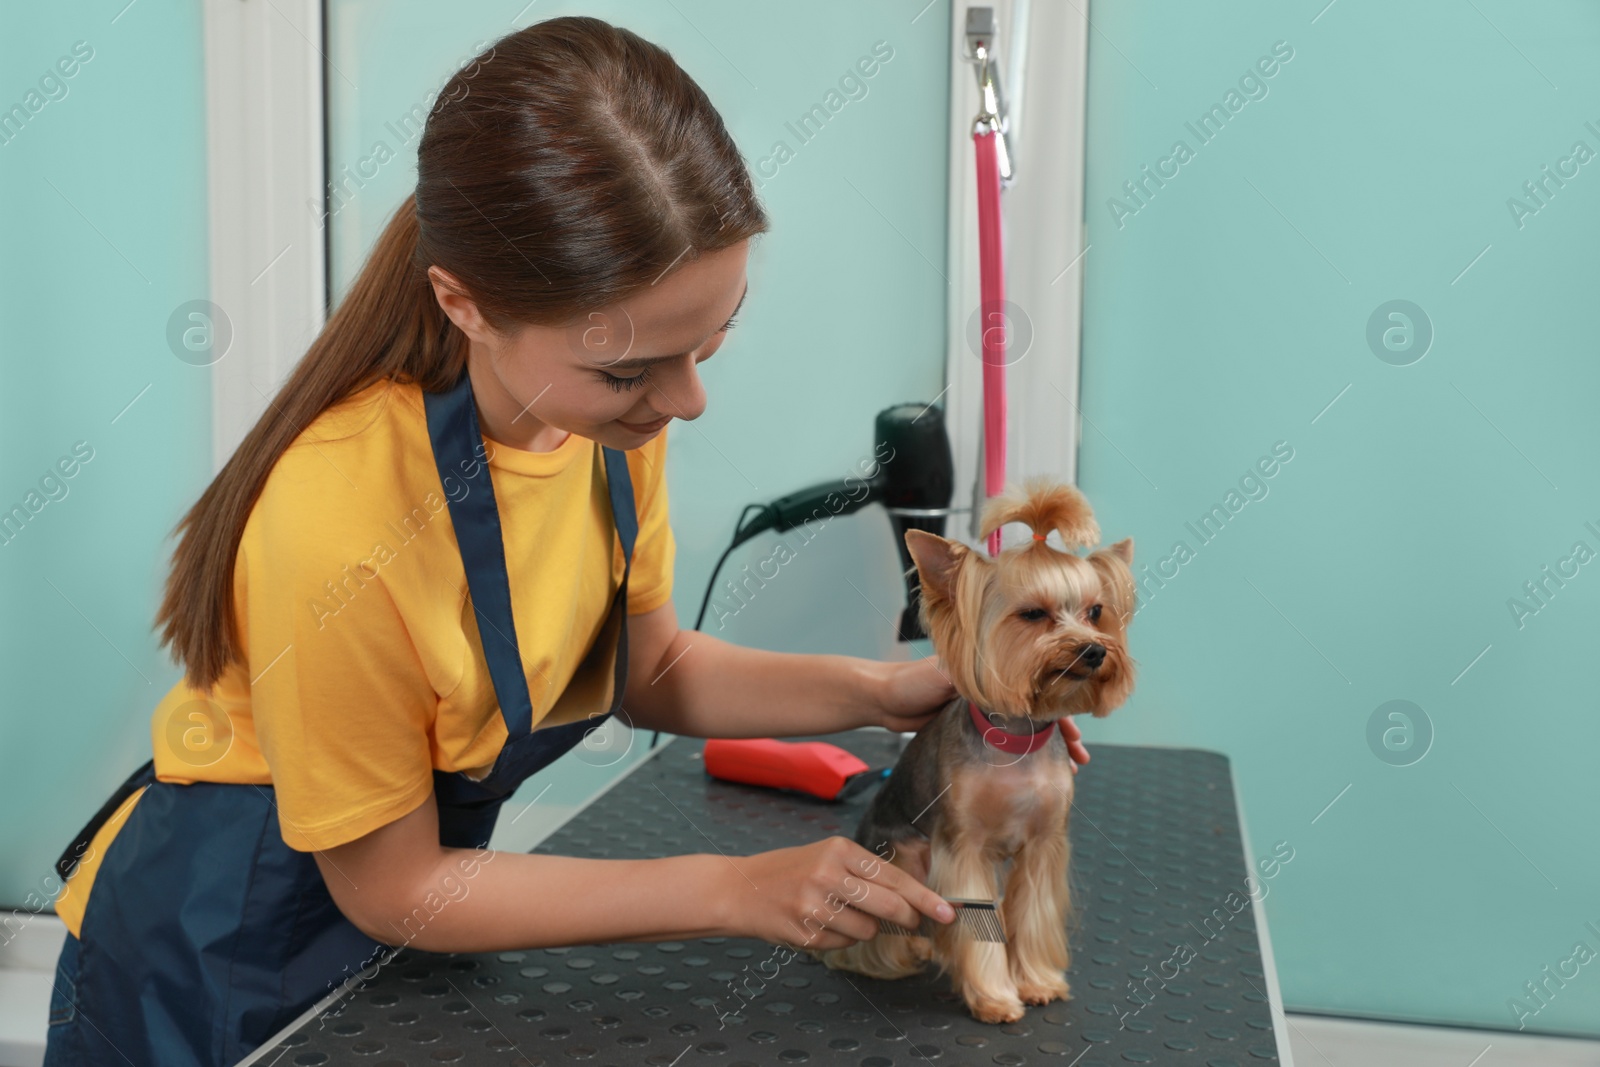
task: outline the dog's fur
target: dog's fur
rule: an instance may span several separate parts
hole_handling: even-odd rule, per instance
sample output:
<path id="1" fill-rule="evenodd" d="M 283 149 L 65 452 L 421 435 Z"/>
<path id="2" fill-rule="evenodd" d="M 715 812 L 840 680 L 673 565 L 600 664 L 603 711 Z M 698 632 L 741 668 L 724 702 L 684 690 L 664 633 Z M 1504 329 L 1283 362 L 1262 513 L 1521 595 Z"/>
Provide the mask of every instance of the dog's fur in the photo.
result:
<path id="1" fill-rule="evenodd" d="M 1128 699 L 1136 670 L 1125 643 L 1135 601 L 1131 538 L 1081 557 L 1075 550 L 1098 544 L 1100 533 L 1088 501 L 1073 486 L 1032 480 L 988 501 L 980 520 L 982 537 L 1010 521 L 1028 524 L 1036 536 L 996 557 L 923 531 L 908 530 L 906 540 L 920 578 L 922 622 L 958 695 L 911 740 L 856 830 L 856 842 L 913 872 L 916 854 L 927 855 L 927 883 L 944 898 L 997 899 L 1007 944 L 979 941 L 957 923 L 937 925 L 932 938 L 887 934 L 815 955 L 828 965 L 883 979 L 919 973 L 930 959 L 950 976 L 974 1017 L 993 1024 L 1020 1020 L 1026 1005 L 1068 998 L 1068 824 L 1074 779 L 1064 738 L 1057 736 L 1030 754 L 1010 754 L 988 746 L 969 716 L 969 698 L 1000 728 L 1016 734 L 1042 728 L 1058 735 L 1057 720 L 1072 713 L 1105 716 Z M 1054 530 L 1069 551 L 1052 548 L 1040 537 Z M 1098 663 L 1092 647 L 1105 650 Z"/>

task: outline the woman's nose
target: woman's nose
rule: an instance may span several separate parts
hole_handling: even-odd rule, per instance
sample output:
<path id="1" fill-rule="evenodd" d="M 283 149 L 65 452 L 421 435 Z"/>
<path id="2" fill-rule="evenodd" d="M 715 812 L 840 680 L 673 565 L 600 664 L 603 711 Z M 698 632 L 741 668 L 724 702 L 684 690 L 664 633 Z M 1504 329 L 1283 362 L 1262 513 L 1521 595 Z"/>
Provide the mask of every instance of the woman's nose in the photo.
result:
<path id="1" fill-rule="evenodd" d="M 683 420 L 693 420 L 702 414 L 706 405 L 706 395 L 698 373 L 697 365 L 691 358 L 660 381 L 656 389 L 666 409 L 665 413 Z"/>

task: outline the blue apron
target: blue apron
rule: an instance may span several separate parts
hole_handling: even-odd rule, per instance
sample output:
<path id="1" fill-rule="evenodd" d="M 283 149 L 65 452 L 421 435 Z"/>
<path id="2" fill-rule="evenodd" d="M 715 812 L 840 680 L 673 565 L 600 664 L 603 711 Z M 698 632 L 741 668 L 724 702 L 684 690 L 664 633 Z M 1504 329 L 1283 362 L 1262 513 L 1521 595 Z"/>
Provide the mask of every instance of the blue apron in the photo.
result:
<path id="1" fill-rule="evenodd" d="M 148 787 L 101 860 L 77 939 L 69 934 L 57 966 L 45 1067 L 230 1067 L 386 951 L 345 919 L 331 898 L 311 853 L 292 850 L 282 841 L 271 786 L 217 783 L 176 784 L 157 781 L 149 762 L 132 776 L 65 852 L 57 868 L 64 879 L 120 798 Z M 611 675 L 610 707 L 583 719 L 532 731 L 532 703 L 516 638 L 502 535 L 469 379 L 466 374 L 446 393 L 424 393 L 429 436 L 441 478 L 465 477 L 474 490 L 448 502 L 488 666 L 509 738 L 487 776 L 475 781 L 458 772 L 433 772 L 442 846 L 460 848 L 486 846 L 503 803 L 524 780 L 575 746 L 620 709 L 627 666 L 626 589 L 638 524 L 625 453 L 602 447 L 612 515 L 627 564 L 603 628 L 556 707 L 596 697 L 591 708 L 604 704 L 604 677 Z"/>

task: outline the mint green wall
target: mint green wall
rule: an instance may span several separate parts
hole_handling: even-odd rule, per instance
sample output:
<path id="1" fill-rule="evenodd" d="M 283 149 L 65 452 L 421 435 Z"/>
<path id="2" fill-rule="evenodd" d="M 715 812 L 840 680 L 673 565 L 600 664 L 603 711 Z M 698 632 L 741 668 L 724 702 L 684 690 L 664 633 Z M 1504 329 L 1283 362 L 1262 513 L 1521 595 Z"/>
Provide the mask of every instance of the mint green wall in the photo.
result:
<path id="1" fill-rule="evenodd" d="M 1154 5 L 1096 0 L 1090 56 L 1083 406 L 1095 426 L 1084 431 L 1080 478 L 1109 534 L 1135 536 L 1142 565 L 1173 557 L 1131 631 L 1143 678 L 1135 699 L 1088 738 L 1216 748 L 1232 757 L 1257 851 L 1285 839 L 1296 851 L 1265 900 L 1289 1009 L 1600 1035 L 1600 949 L 1600 864 L 1594 844 L 1597 697 L 1590 671 L 1600 609 L 1600 565 L 1562 564 L 1571 575 L 1535 615 L 1518 620 L 1507 603 L 1581 544 L 1585 561 L 1599 550 L 1595 235 L 1600 225 L 1600 163 L 1566 164 L 1571 179 L 1519 222 L 1507 202 L 1583 142 L 1585 161 L 1600 148 L 1600 13 L 1592 4 L 1265 2 Z M 1431 348 L 1394 353 L 1367 342 L 1369 316 L 1392 299 L 1418 304 L 1432 325 Z M 1281 40 L 1294 54 L 1245 98 L 1208 145 L 1187 128 Z M 1390 700 L 1412 701 L 1432 724 L 1430 747 L 1396 721 L 1390 749 L 1368 740 L 1369 718 Z M 1194 153 L 1139 205 L 1122 191 L 1181 141 Z M 1224 499 L 1279 441 L 1294 458 Z M 1237 509 L 1208 543 L 1189 528 L 1215 503 Z M 1538 1001 L 1524 988 L 1563 971 Z"/>
<path id="2" fill-rule="evenodd" d="M 1207 746 L 1232 756 L 1258 850 L 1285 839 L 1297 850 L 1265 901 L 1290 1008 L 1514 1028 L 1519 997 L 1528 1029 L 1599 1034 L 1600 975 L 1585 965 L 1562 986 L 1552 979 L 1580 942 L 1600 950 L 1600 875 L 1588 822 L 1599 732 L 1583 670 L 1600 600 L 1581 568 L 1540 607 L 1522 588 L 1583 544 L 1600 551 L 1600 487 L 1593 471 L 1593 235 L 1600 212 L 1586 164 L 1520 225 L 1506 201 L 1582 143 L 1600 152 L 1593 63 L 1600 18 L 1580 3 L 1389 6 L 1255 3 L 1150 8 L 1100 0 L 1091 37 L 1088 212 L 1082 480 L 1110 533 L 1136 536 L 1142 564 L 1190 550 L 1146 600 L 1134 629 L 1143 681 L 1130 707 L 1088 727 L 1090 739 Z M 0 824 L 0 903 L 28 907 L 65 840 L 147 751 L 148 711 L 177 675 L 150 632 L 173 525 L 209 477 L 209 373 L 175 358 L 165 336 L 172 311 L 206 290 L 203 82 L 199 6 L 111 2 L 79 10 L 9 7 L 0 18 L 0 107 L 39 107 L 0 147 L 0 271 L 0 505 L 39 508 L 0 552 L 7 711 L 0 719 L 0 804 L 16 816 Z M 847 470 L 869 453 L 873 412 L 941 389 L 943 266 L 947 7 L 942 0 L 913 22 L 919 4 L 863 9 L 842 2 L 762 12 L 731 3 L 583 6 L 666 44 L 705 86 L 755 161 L 855 58 L 887 39 L 897 55 L 818 137 L 762 183 L 776 225 L 752 258 L 753 291 L 734 338 L 705 369 L 712 405 L 696 425 L 671 428 L 679 612 L 686 625 L 738 507 Z M 404 10 L 336 0 L 330 5 L 334 168 L 369 155 L 378 138 L 397 151 L 333 216 L 337 289 L 413 177 L 414 144 L 387 130 L 475 45 L 508 29 L 486 3 Z M 876 520 L 865 515 L 830 528 L 730 629 L 733 638 L 780 647 L 874 653 L 883 622 L 844 579 L 892 616 L 897 594 Z M 1366 339 L 1374 309 L 1400 298 L 1424 308 L 1435 334 L 1425 357 L 1406 366 L 1379 360 Z M 1280 40 L 1295 52 L 1205 146 L 1186 128 Z M 1413 701 L 1431 722 L 1432 742 L 1379 759 L 1368 721 L 1389 700 Z M 1182 138 L 1195 154 L 1142 206 L 1120 190 Z M 1188 528 L 1236 486 L 1238 511 L 1207 544 Z M 59 89 L 38 82 L 80 40 L 94 53 Z M 39 479 L 81 440 L 94 456 L 59 484 Z M 1279 441 L 1294 451 L 1269 480 L 1240 480 Z M 1510 598 L 1539 609 L 1517 621 Z"/>
<path id="3" fill-rule="evenodd" d="M 149 713 L 178 675 L 152 634 L 153 615 L 170 545 L 164 538 L 210 475 L 209 371 L 178 360 L 167 342 L 168 319 L 182 303 L 207 296 L 205 152 L 200 4 L 7 4 L 0 15 L 0 110 L 20 106 L 0 138 L 0 381 L 0 511 L 22 506 L 30 518 L 0 535 L 0 672 L 6 692 L 0 718 L 0 905 L 36 910 L 55 887 L 51 863 L 121 780 L 149 757 Z M 67 478 L 46 478 L 77 442 L 88 459 Z"/>

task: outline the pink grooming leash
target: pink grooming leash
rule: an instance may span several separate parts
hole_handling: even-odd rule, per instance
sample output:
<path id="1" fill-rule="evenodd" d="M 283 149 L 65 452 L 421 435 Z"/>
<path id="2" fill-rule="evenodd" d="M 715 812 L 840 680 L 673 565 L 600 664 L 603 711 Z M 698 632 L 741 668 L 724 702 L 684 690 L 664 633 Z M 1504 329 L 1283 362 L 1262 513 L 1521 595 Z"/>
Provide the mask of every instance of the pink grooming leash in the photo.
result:
<path id="1" fill-rule="evenodd" d="M 1006 415 L 1005 359 L 1009 326 L 1006 322 L 1001 197 L 1002 184 L 1014 174 L 1006 134 L 1005 107 L 993 51 L 996 26 L 992 8 L 973 8 L 968 10 L 966 33 L 969 58 L 975 61 L 981 107 L 973 125 L 977 184 L 980 280 L 980 337 L 982 361 L 983 431 L 985 498 L 993 498 L 1004 491 L 1006 476 Z M 987 537 L 987 549 L 992 558 L 1000 553 L 1001 533 L 998 528 Z"/>
<path id="2" fill-rule="evenodd" d="M 985 497 L 994 497 L 1004 490 L 1006 472 L 1006 419 L 1005 356 L 1008 327 L 1004 307 L 1004 281 L 1001 203 L 1001 171 L 996 139 L 1003 135 L 993 128 L 986 131 L 975 130 L 973 136 L 976 151 L 981 304 L 981 323 Z M 1001 533 L 998 527 L 988 535 L 987 548 L 992 558 L 1000 553 Z"/>

